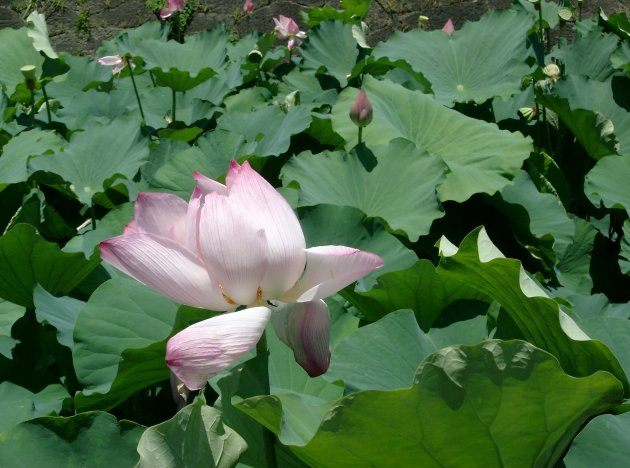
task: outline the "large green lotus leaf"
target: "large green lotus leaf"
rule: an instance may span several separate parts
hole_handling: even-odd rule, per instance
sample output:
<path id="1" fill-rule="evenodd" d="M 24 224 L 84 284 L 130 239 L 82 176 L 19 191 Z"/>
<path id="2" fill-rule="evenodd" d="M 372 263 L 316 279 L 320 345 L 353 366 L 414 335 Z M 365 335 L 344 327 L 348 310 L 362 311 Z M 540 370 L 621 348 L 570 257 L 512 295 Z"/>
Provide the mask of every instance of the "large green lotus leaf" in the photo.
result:
<path id="1" fill-rule="evenodd" d="M 622 156 L 610 156 L 601 159 L 586 176 L 584 188 L 585 193 L 590 200 L 597 206 L 601 204 L 609 208 L 616 208 L 623 209 L 630 214 L 630 192 L 628 182 L 630 179 L 630 155 Z"/>
<path id="2" fill-rule="evenodd" d="M 93 293 L 85 307 L 81 309 L 75 323 L 73 361 L 78 380 L 84 385 L 84 390 L 74 398 L 77 410 L 112 407 L 139 390 L 168 378 L 169 372 L 164 361 L 165 343 L 178 321 L 178 305 L 136 281 L 125 277 L 118 277 L 104 283 Z M 199 311 L 196 318 L 207 318 L 208 312 Z"/>
<path id="3" fill-rule="evenodd" d="M 141 117 L 137 108 L 137 102 L 132 90 L 128 89 L 124 90 L 114 90 L 109 93 L 100 92 L 93 89 L 78 93 L 57 112 L 55 120 L 65 124 L 69 129 L 85 129 L 89 131 L 92 122 L 94 122 L 105 125 L 127 113 L 131 114 L 129 120 L 133 120 L 134 116 L 139 125 L 141 121 Z"/>
<path id="4" fill-rule="evenodd" d="M 44 15 L 34 10 L 27 18 L 27 34 L 33 39 L 33 45 L 35 49 L 44 53 L 51 59 L 55 59 L 58 57 L 51 45 L 47 26 Z"/>
<path id="5" fill-rule="evenodd" d="M 133 203 L 125 203 L 108 212 L 98 223 L 96 229 L 89 230 L 72 238 L 64 247 L 64 252 L 82 252 L 86 257 L 90 257 L 94 254 L 95 250 L 101 241 L 122 234 L 126 224 L 133 220 L 134 216 L 134 207 Z"/>
<path id="6" fill-rule="evenodd" d="M 568 216 L 559 198 L 552 194 L 539 192 L 526 171 L 519 171 L 513 181 L 502 189 L 501 198 L 511 206 L 503 210 L 510 219 L 518 235 L 523 235 L 523 230 L 528 231 L 539 240 L 550 234 L 553 238 L 553 250 L 559 255 L 563 254 L 572 240 L 575 229 L 574 223 Z M 514 204 L 518 205 L 526 210 L 525 214 Z"/>
<path id="7" fill-rule="evenodd" d="M 134 55 L 139 56 L 144 60 L 147 68 L 151 69 L 156 78 L 156 82 L 161 86 L 167 86 L 176 91 L 185 91 L 193 88 L 215 75 L 224 66 L 227 55 L 227 45 L 229 38 L 229 34 L 223 26 L 186 36 L 184 44 L 172 40 L 165 42 L 160 39 L 151 39 L 140 42 L 133 52 Z"/>
<path id="8" fill-rule="evenodd" d="M 407 310 L 400 310 L 391 313 L 375 323 L 360 328 L 340 343 L 334 350 L 329 368 L 324 376 L 328 381 L 343 380 L 347 390 L 355 391 L 370 390 L 390 390 L 409 387 L 413 382 L 416 370 L 423 359 L 440 348 L 454 344 L 476 344 L 487 337 L 485 316 L 479 316 L 474 319 L 453 324 L 447 328 L 453 328 L 448 340 L 443 340 L 442 329 L 433 329 L 426 335 L 418 326 L 413 311 Z"/>
<path id="9" fill-rule="evenodd" d="M 239 57 L 227 65 L 220 73 L 194 88 L 186 92 L 186 96 L 199 99 L 210 102 L 216 105 L 221 105 L 225 97 L 243 84 L 243 76 L 241 68 L 246 59 Z"/>
<path id="10" fill-rule="evenodd" d="M 415 263 L 417 259 L 416 254 L 405 246 L 394 236 L 387 232 L 377 224 L 366 222 L 365 215 L 361 211 L 348 206 L 319 205 L 312 207 L 299 209 L 298 213 L 308 247 L 327 245 L 345 245 L 378 254 L 384 261 L 383 267 L 368 274 L 357 281 L 357 290 L 364 291 L 370 289 L 377 278 L 386 273 L 407 268 Z"/>
<path id="11" fill-rule="evenodd" d="M 608 414 L 599 416 L 590 421 L 586 427 L 579 433 L 573 441 L 569 450 L 563 460 L 564 464 L 567 468 L 589 468 L 600 466 L 605 462 L 606 467 L 613 468 L 624 468 L 630 465 L 630 413 L 627 412 L 619 415 Z"/>
<path id="12" fill-rule="evenodd" d="M 625 91 L 630 83 L 630 78 L 620 77 L 614 77 L 610 80 L 602 82 L 577 75 L 570 75 L 555 84 L 557 97 L 547 96 L 540 96 L 541 103 L 556 112 L 564 124 L 569 128 L 591 156 L 596 159 L 617 152 L 624 154 L 630 152 L 630 114 L 626 108 L 621 106 L 616 102 L 628 99 Z M 612 133 L 619 143 L 617 149 Z M 612 127 L 608 122 L 612 122 Z"/>
<path id="13" fill-rule="evenodd" d="M 366 292 L 356 292 L 345 290 L 341 294 L 358 307 L 369 320 L 375 321 L 393 311 L 400 309 L 410 309 L 414 311 L 418 323 L 423 330 L 428 331 L 442 311 L 448 306 L 460 300 L 479 300 L 489 302 L 486 296 L 470 286 L 465 282 L 441 276 L 430 261 L 422 259 L 409 268 L 402 270 L 384 274 L 378 278 L 376 287 Z"/>
<path id="14" fill-rule="evenodd" d="M 498 302 L 509 315 L 526 340 L 555 355 L 566 372 L 570 375 L 578 377 L 590 375 L 599 370 L 608 371 L 622 382 L 627 393 L 630 393 L 630 387 L 623 369 L 614 354 L 602 342 L 590 339 L 544 290 L 526 273 L 518 260 L 505 258 L 492 243 L 484 229 L 480 228 L 469 234 L 462 242 L 458 249 L 444 238 L 439 242 L 442 255 L 438 271 L 445 276 L 462 281 Z"/>
<path id="15" fill-rule="evenodd" d="M 197 146 L 190 147 L 182 150 L 177 146 L 165 163 L 157 169 L 150 180 L 151 190 L 174 193 L 187 200 L 196 185 L 193 175 L 194 170 L 200 172 L 213 179 L 218 179 L 225 175 L 229 167 L 230 160 L 238 158 L 235 152 L 245 142 L 242 136 L 231 132 L 220 130 L 216 130 L 206 134 L 197 141 Z"/>
<path id="16" fill-rule="evenodd" d="M 305 445 L 291 447 L 296 454 L 311 466 L 364 466 L 367 461 L 374 466 L 390 466 L 393 453 L 398 466 L 553 466 L 585 421 L 617 405 L 623 397 L 623 388 L 619 381 L 606 372 L 598 372 L 588 377 L 574 378 L 564 373 L 554 357 L 526 342 L 516 340 L 505 342 L 493 340 L 474 346 L 451 346 L 430 355 L 418 369 L 413 385 L 409 388 L 385 391 L 373 390 L 355 393 L 340 399 L 324 418 L 315 436 Z M 283 408 L 274 396 L 261 399 L 249 399 L 240 404 L 241 409 L 246 403 L 248 413 L 276 433 L 281 433 L 286 429 L 280 425 Z M 276 417 L 263 417 L 264 413 L 272 414 Z"/>
<path id="17" fill-rule="evenodd" d="M 537 9 L 537 5 L 527 0 L 516 0 L 511 8 L 519 10 L 521 8 L 528 12 L 533 19 L 537 21 L 539 20 L 539 9 L 542 14 L 543 20 L 547 23 L 552 30 L 557 26 L 559 17 L 558 18 L 558 13 L 560 6 L 557 2 L 543 0 L 539 2 L 542 8 Z"/>
<path id="18" fill-rule="evenodd" d="M 25 422 L 0 435 L 0 458 L 5 466 L 21 467 L 32 466 L 43 466 L 54 468 L 88 466 L 92 468 L 127 467 L 133 466 L 138 462 L 137 444 L 145 428 L 130 421 L 117 422 L 115 416 L 102 412 L 89 412 L 69 417 L 42 417 Z"/>
<path id="19" fill-rule="evenodd" d="M 623 69 L 628 73 L 630 73 L 630 42 L 626 41 L 619 45 L 619 47 L 611 54 L 610 59 L 612 66 L 615 68 Z"/>
<path id="20" fill-rule="evenodd" d="M 571 291 L 583 294 L 589 294 L 592 289 L 593 281 L 590 272 L 591 255 L 597 230 L 588 222 L 578 217 L 574 218 L 575 226 L 575 230 L 572 241 L 562 255 L 558 259 L 555 269 L 558 280 L 564 287 Z"/>
<path id="21" fill-rule="evenodd" d="M 33 39 L 29 37 L 27 28 L 22 28 L 17 30 L 7 27 L 0 30 L 0 89 L 5 88 L 8 95 L 13 94 L 16 86 L 20 83 L 24 83 L 24 77 L 21 72 L 20 68 L 27 65 L 33 65 L 37 67 L 35 73 L 38 78 L 42 71 L 42 66 L 44 59 L 36 49 L 33 44 Z"/>
<path id="22" fill-rule="evenodd" d="M 134 117 L 117 119 L 107 124 L 101 124 L 94 122 L 87 126 L 84 132 L 75 133 L 64 152 L 53 157 L 32 159 L 31 166 L 33 171 L 43 170 L 58 174 L 71 184 L 71 188 L 81 202 L 87 205 L 92 205 L 92 198 L 95 194 L 104 192 L 106 188 L 105 183 L 112 184 L 111 179 L 121 177 L 131 181 L 146 160 L 149 153 L 147 139 L 141 136 L 138 120 Z"/>
<path id="23" fill-rule="evenodd" d="M 83 254 L 62 252 L 56 245 L 43 239 L 32 226 L 25 224 L 18 224 L 0 238 L 0 297 L 16 304 L 28 307 L 33 307 L 33 294 L 36 284 L 40 284 L 48 291 L 53 294 L 64 294 L 69 292 L 83 280 L 98 264 L 98 257 L 87 261 Z"/>
<path id="24" fill-rule="evenodd" d="M 465 102 L 472 101 L 480 103 L 497 96 L 506 98 L 520 91 L 522 77 L 530 72 L 530 67 L 526 62 L 530 54 L 526 41 L 527 30 L 532 26 L 532 18 L 526 12 L 517 10 L 489 11 L 477 22 L 467 22 L 450 36 L 441 31 L 428 31 L 417 29 L 404 33 L 395 33 L 385 42 L 379 44 L 374 50 L 373 54 L 375 58 L 386 57 L 392 60 L 406 60 L 416 72 L 422 73 L 430 82 L 437 101 L 441 104 L 450 106 L 455 102 Z"/>
<path id="25" fill-rule="evenodd" d="M 166 42 L 169 34 L 169 28 L 164 27 L 164 23 L 156 21 L 148 21 L 136 28 L 123 30 L 118 33 L 115 38 L 109 41 L 103 41 L 100 47 L 96 52 L 95 56 L 100 57 L 110 55 L 129 55 L 133 56 L 142 55 L 139 51 L 148 40 L 156 40 Z"/>
<path id="26" fill-rule="evenodd" d="M 75 98 L 91 84 L 97 82 L 104 82 L 112 79 L 112 68 L 98 64 L 96 61 L 84 57 L 64 54 L 63 59 L 70 68 L 67 73 L 60 76 L 55 76 L 46 86 L 46 90 L 49 97 L 57 100 L 64 106 L 71 106 Z"/>
<path id="27" fill-rule="evenodd" d="M 393 138 L 402 137 L 414 142 L 419 150 L 441 158 L 449 169 L 444 181 L 438 188 L 439 199 L 443 201 L 450 200 L 461 202 L 476 193 L 494 193 L 504 187 L 517 172 L 532 150 L 531 140 L 521 135 L 498 129 L 496 125 L 467 117 L 458 112 L 445 108 L 430 97 L 419 92 L 407 90 L 401 86 L 388 81 L 378 81 L 366 75 L 363 85 L 373 106 L 373 122 L 363 130 L 364 140 L 369 148 L 379 145 L 387 145 Z M 333 129 L 345 139 L 347 148 L 355 147 L 357 139 L 357 128 L 348 117 L 348 111 L 359 91 L 355 89 L 349 88 L 342 92 L 332 111 Z"/>
<path id="28" fill-rule="evenodd" d="M 140 439 L 137 449 L 141 457 L 137 467 L 166 468 L 181 466 L 205 466 L 222 468 L 234 466 L 247 447 L 242 437 L 228 426 L 223 423 L 220 411 L 205 404 L 200 398 L 193 403 L 185 407 L 169 420 L 146 429 Z"/>
<path id="29" fill-rule="evenodd" d="M 552 55 L 564 64 L 564 72 L 568 75 L 582 75 L 590 78 L 594 80 L 603 81 L 607 80 L 615 71 L 611 65 L 610 60 L 611 54 L 618 48 L 618 40 L 614 35 L 608 34 L 603 34 L 599 28 L 583 36 L 578 35 L 572 43 L 568 44 L 562 40 L 561 46 L 553 51 Z"/>
<path id="30" fill-rule="evenodd" d="M 13 183 L 22 182 L 27 180 L 31 173 L 29 170 L 29 160 L 34 156 L 46 155 L 58 153 L 62 150 L 67 141 L 53 131 L 46 131 L 38 129 L 34 129 L 29 131 L 25 131 L 13 137 L 7 144 L 2 147 L 2 155 L 0 158 L 0 190 Z"/>
<path id="31" fill-rule="evenodd" d="M 12 337 L 11 330 L 14 323 L 24 315 L 25 308 L 7 301 L 0 299 L 0 354 L 9 359 L 12 359 L 12 349 L 19 342 Z"/>
<path id="32" fill-rule="evenodd" d="M 34 291 L 34 301 L 36 317 L 39 322 L 46 322 L 57 329 L 57 338 L 59 343 L 72 349 L 74 345 L 73 334 L 75 322 L 81 308 L 85 306 L 84 302 L 68 296 L 56 297 L 49 293 L 38 284 Z"/>
<path id="33" fill-rule="evenodd" d="M 154 128 L 162 128 L 168 125 L 168 120 L 172 112 L 172 94 L 169 89 L 162 87 L 152 87 L 145 90 L 141 93 L 141 100 L 145 117 L 146 124 Z M 216 108 L 212 103 L 193 97 L 191 93 L 177 94 L 176 103 L 176 121 L 190 125 L 199 121 L 211 119 Z M 136 109 L 138 105 L 133 105 Z"/>
<path id="34" fill-rule="evenodd" d="M 287 151 L 291 142 L 291 136 L 299 133 L 308 128 L 311 122 L 311 115 L 309 109 L 304 106 L 296 106 L 289 109 L 286 113 L 278 106 L 270 106 L 262 108 L 243 112 L 239 111 L 226 112 L 217 122 L 217 128 L 235 133 L 244 136 L 247 143 L 242 147 L 238 148 L 238 157 L 250 155 L 263 156 L 277 156 Z"/>
<path id="35" fill-rule="evenodd" d="M 618 358 L 625 372 L 630 375 L 630 341 L 628 337 L 630 333 L 630 304 L 625 304 L 618 308 L 611 305 L 603 294 L 598 294 L 591 296 L 569 296 L 568 300 L 575 305 L 570 311 L 571 315 L 583 330 L 594 339 L 600 340 L 608 346 Z"/>
<path id="36" fill-rule="evenodd" d="M 7 381 L 0 383 L 0 433 L 8 430 L 23 421 L 61 411 L 64 399 L 69 397 L 67 390 L 62 386 L 57 384 L 49 385 L 38 393 L 34 393 L 22 387 Z M 0 448 L 2 445 L 2 439 L 0 435 Z M 0 456 L 1 459 L 6 463 L 6 459 Z"/>
<path id="37" fill-rule="evenodd" d="M 318 154 L 302 153 L 285 164 L 282 170 L 283 185 L 289 185 L 296 180 L 300 187 L 299 206 L 309 206 L 326 203 L 341 206 L 351 206 L 359 209 L 371 217 L 383 219 L 394 231 L 406 234 L 411 241 L 416 241 L 420 235 L 428 234 L 433 221 L 443 216 L 436 194 L 435 188 L 444 177 L 445 166 L 438 158 L 419 151 L 412 142 L 402 139 L 396 139 L 386 146 L 376 146 L 372 148 L 378 162 L 371 172 L 367 171 L 357 155 L 338 152 L 326 152 Z M 392 180 L 397 180 L 397 184 L 392 184 Z M 407 177 L 399 177 L 404 173 Z"/>
<path id="38" fill-rule="evenodd" d="M 318 107 L 324 104 L 328 104 L 332 106 L 336 100 L 337 94 L 336 90 L 332 89 L 324 90 L 316 76 L 295 69 L 288 74 L 284 76 L 282 81 L 278 86 L 278 97 L 283 98 L 297 90 L 299 93 L 300 104 L 312 103 L 312 107 Z"/>
<path id="39" fill-rule="evenodd" d="M 301 50 L 303 58 L 303 69 L 318 72 L 322 67 L 331 75 L 337 79 L 342 87 L 346 87 L 348 77 L 356 63 L 358 52 L 357 44 L 352 33 L 352 26 L 339 21 L 326 21 L 308 32 L 308 38 Z"/>

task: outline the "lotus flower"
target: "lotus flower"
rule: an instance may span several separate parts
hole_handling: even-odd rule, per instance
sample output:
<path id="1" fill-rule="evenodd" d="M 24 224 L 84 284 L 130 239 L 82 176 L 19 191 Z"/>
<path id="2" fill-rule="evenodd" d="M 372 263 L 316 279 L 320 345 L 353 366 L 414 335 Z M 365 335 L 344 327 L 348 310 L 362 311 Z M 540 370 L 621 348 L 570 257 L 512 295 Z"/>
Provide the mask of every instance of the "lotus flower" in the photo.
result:
<path id="1" fill-rule="evenodd" d="M 361 89 L 350 108 L 349 115 L 354 124 L 360 127 L 364 127 L 371 123 L 373 116 L 373 109 L 371 104 L 364 89 Z"/>
<path id="2" fill-rule="evenodd" d="M 127 65 L 127 60 L 119 55 L 115 55 L 111 56 L 105 56 L 98 59 L 97 63 L 104 66 L 112 66 L 112 74 L 115 75 L 120 73 Z"/>
<path id="3" fill-rule="evenodd" d="M 444 25 L 442 29 L 443 32 L 447 33 L 449 37 L 452 36 L 453 33 L 455 29 L 454 25 L 450 17 Z"/>
<path id="4" fill-rule="evenodd" d="M 306 37 L 306 32 L 300 31 L 296 22 L 292 18 L 282 15 L 273 18 L 275 25 L 275 31 L 278 38 L 282 40 L 284 39 L 288 39 L 287 48 L 291 49 L 294 47 L 299 46 Z"/>
<path id="5" fill-rule="evenodd" d="M 245 0 L 244 4 L 243 5 L 243 11 L 248 14 L 254 13 L 253 12 L 255 7 L 253 1 L 251 0 Z"/>
<path id="6" fill-rule="evenodd" d="M 161 9 L 159 15 L 161 19 L 165 19 L 171 16 L 175 12 L 183 10 L 185 4 L 185 0 L 167 0 L 167 5 L 165 8 Z"/>
<path id="7" fill-rule="evenodd" d="M 226 368 L 256 345 L 270 317 L 280 339 L 292 348 L 297 361 L 312 377 L 327 371 L 330 354 L 328 341 L 329 319 L 326 304 L 321 300 L 384 264 L 382 259 L 374 254 L 343 246 L 323 246 L 306 248 L 304 235 L 297 218 L 285 199 L 246 162 L 240 165 L 232 161 L 224 186 L 198 173 L 194 174 L 197 185 L 188 203 L 173 194 L 141 193 L 136 200 L 134 220 L 127 225 L 123 234 L 102 242 L 100 248 L 103 260 L 177 302 L 196 307 L 229 312 L 192 325 L 171 338 L 167 345 L 166 361 L 175 376 L 191 390 L 202 388 L 210 377 Z M 234 312 L 240 305 L 247 308 Z"/>

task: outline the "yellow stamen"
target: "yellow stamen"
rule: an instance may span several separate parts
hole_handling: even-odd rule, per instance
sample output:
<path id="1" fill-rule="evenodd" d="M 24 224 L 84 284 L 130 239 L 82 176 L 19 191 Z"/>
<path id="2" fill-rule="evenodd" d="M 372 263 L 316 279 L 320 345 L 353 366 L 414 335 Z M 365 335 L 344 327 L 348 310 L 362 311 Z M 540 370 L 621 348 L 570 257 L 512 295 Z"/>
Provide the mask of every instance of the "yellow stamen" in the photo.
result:
<path id="1" fill-rule="evenodd" d="M 262 303 L 263 292 L 261 287 L 259 286 L 258 286 L 256 294 L 256 299 L 258 303 Z"/>
<path id="2" fill-rule="evenodd" d="M 224 291 L 224 288 L 222 284 L 220 282 L 218 285 L 222 292 L 222 295 L 224 299 L 228 304 L 233 305 L 238 305 L 235 301 L 230 298 Z"/>

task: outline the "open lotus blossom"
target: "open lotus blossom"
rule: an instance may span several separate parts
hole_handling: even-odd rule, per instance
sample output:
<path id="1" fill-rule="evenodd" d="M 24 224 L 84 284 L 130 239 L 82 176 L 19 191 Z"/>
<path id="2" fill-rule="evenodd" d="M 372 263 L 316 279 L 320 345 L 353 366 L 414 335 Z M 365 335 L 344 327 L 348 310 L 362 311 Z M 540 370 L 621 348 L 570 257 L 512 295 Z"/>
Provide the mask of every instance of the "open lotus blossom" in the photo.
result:
<path id="1" fill-rule="evenodd" d="M 276 25 L 274 29 L 278 38 L 282 40 L 284 39 L 288 39 L 287 47 L 290 49 L 300 45 L 306 37 L 306 32 L 300 31 L 296 22 L 292 18 L 281 15 L 273 18 Z"/>
<path id="2" fill-rule="evenodd" d="M 167 5 L 165 8 L 161 9 L 159 15 L 161 19 L 165 19 L 171 16 L 175 12 L 183 10 L 185 4 L 185 0 L 167 0 Z"/>
<path id="3" fill-rule="evenodd" d="M 194 324 L 171 338 L 167 345 L 166 362 L 176 377 L 192 390 L 202 388 L 210 377 L 226 368 L 256 345 L 270 317 L 280 339 L 292 348 L 297 362 L 313 377 L 327 371 L 330 356 L 328 311 L 323 299 L 384 264 L 378 255 L 348 247 L 335 245 L 306 248 L 304 235 L 296 215 L 282 196 L 246 162 L 240 165 L 233 160 L 224 185 L 197 173 L 193 174 L 198 183 L 188 203 L 173 194 L 140 193 L 135 204 L 135 219 L 126 226 L 122 235 L 100 243 L 101 256 L 105 261 L 175 301 L 192 306 L 228 312 Z M 234 312 L 240 305 L 247 308 Z"/>
<path id="4" fill-rule="evenodd" d="M 112 56 L 105 56 L 98 59 L 97 63 L 104 66 L 112 66 L 112 74 L 115 75 L 120 73 L 127 65 L 127 60 L 123 57 L 119 55 L 114 55 Z"/>

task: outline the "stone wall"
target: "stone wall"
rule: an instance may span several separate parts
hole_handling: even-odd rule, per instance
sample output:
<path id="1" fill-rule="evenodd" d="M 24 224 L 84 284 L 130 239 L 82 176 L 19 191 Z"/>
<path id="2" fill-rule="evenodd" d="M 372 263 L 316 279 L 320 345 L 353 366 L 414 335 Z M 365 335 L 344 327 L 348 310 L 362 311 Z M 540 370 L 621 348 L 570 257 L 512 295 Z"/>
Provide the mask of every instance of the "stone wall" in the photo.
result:
<path id="1" fill-rule="evenodd" d="M 30 12 L 35 9 L 46 15 L 51 40 L 56 50 L 85 54 L 92 54 L 103 39 L 110 39 L 121 29 L 137 27 L 147 20 L 156 20 L 156 15 L 147 9 L 145 0 L 0 0 L 0 27 L 21 27 Z M 370 29 L 369 43 L 373 44 L 389 35 L 393 30 L 411 28 L 417 25 L 419 15 L 429 16 L 429 29 L 441 28 L 447 19 L 452 18 L 457 28 L 466 20 L 476 20 L 488 9 L 501 8 L 509 5 L 511 0 L 381 0 L 371 5 L 367 23 Z M 291 1 L 255 0 L 255 11 L 250 17 L 242 13 L 242 0 L 211 1 L 207 0 L 194 0 L 196 4 L 195 15 L 189 31 L 195 31 L 210 27 L 222 21 L 237 34 L 243 34 L 250 30 L 267 31 L 273 29 L 272 17 L 282 14 L 299 19 L 299 12 L 313 6 L 330 5 L 337 8 L 339 1 L 295 0 Z M 630 0 L 584 0 L 584 15 L 588 17 L 596 13 L 600 5 L 607 14 L 624 11 L 630 14 Z M 389 15 L 379 5 L 392 7 L 393 12 Z"/>

